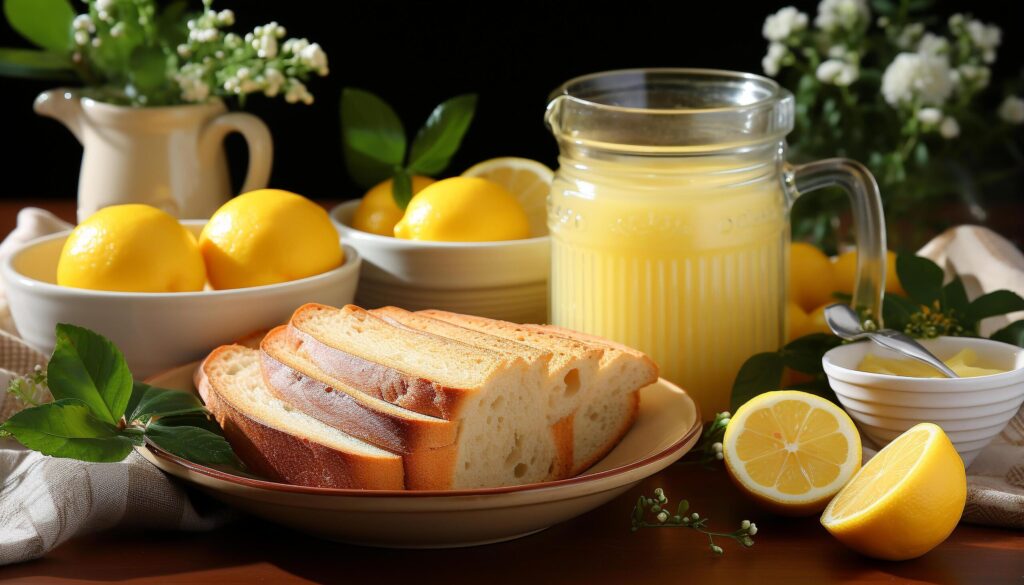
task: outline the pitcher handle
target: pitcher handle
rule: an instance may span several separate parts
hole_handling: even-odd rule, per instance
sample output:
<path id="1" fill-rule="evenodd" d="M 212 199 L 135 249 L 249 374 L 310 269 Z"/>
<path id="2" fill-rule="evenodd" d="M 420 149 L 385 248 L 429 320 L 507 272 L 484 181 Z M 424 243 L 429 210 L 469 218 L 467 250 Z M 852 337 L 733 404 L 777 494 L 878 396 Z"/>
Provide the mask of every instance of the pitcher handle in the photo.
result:
<path id="1" fill-rule="evenodd" d="M 223 140 L 230 132 L 239 132 L 246 139 L 249 155 L 248 169 L 240 193 L 265 188 L 268 184 L 272 167 L 273 149 L 272 137 L 269 130 L 262 120 L 251 114 L 240 112 L 223 113 L 215 118 L 207 125 L 201 139 L 201 151 L 205 157 L 212 156 L 216 149 L 220 148 Z"/>
<path id="2" fill-rule="evenodd" d="M 850 198 L 853 215 L 857 249 L 856 285 L 853 294 L 852 307 L 861 310 L 865 310 L 878 327 L 882 327 L 882 301 L 885 283 L 886 253 L 886 239 L 881 198 L 876 181 L 868 169 L 860 163 L 850 159 L 832 158 L 795 166 L 787 165 L 784 176 L 790 205 L 802 194 L 826 187 L 837 186 L 845 190 Z"/>

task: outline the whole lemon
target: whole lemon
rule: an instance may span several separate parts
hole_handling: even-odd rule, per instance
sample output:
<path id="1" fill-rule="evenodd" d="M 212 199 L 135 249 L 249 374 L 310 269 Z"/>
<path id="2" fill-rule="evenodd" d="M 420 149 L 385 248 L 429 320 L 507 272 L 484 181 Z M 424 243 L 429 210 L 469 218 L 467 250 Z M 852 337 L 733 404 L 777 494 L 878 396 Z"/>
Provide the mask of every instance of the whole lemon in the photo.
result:
<path id="1" fill-rule="evenodd" d="M 786 309 L 787 329 L 787 333 L 786 340 L 787 342 L 807 334 L 809 327 L 809 315 L 798 305 L 792 301 L 788 301 Z"/>
<path id="2" fill-rule="evenodd" d="M 832 293 L 835 291 L 832 264 L 828 257 L 819 249 L 811 244 L 800 242 L 795 242 L 790 245 L 789 299 L 794 301 L 806 311 L 811 311 L 821 305 L 833 301 Z"/>
<path id="3" fill-rule="evenodd" d="M 385 236 L 393 236 L 395 226 L 405 213 L 395 202 L 392 192 L 393 179 L 388 179 L 371 188 L 363 197 L 353 216 L 352 227 L 359 230 Z M 412 192 L 414 196 L 429 185 L 436 181 L 432 178 L 424 176 L 412 176 Z"/>
<path id="4" fill-rule="evenodd" d="M 273 189 L 263 189 L 242 194 L 223 205 L 211 218 L 200 235 L 199 243 L 211 285 L 218 289 L 240 288 L 273 284 L 316 275 L 342 265 L 344 256 L 339 237 L 326 212 L 322 207 L 295 193 Z"/>
<path id="5" fill-rule="evenodd" d="M 459 242 L 474 242 L 522 239 L 529 237 L 529 221 L 519 201 L 505 188 L 489 180 L 471 177 L 452 177 L 428 186 L 412 198 L 403 217 L 394 227 L 394 235 L 399 238 L 414 240 Z"/>
<path id="6" fill-rule="evenodd" d="M 57 265 L 57 285 L 96 290 L 131 292 L 178 292 L 203 290 L 206 279 L 204 265 L 195 237 L 170 214 L 151 206 L 140 204 L 127 204 L 102 208 L 75 228 L 65 242 Z"/>
<path id="7" fill-rule="evenodd" d="M 852 294 L 856 281 L 856 272 L 857 254 L 856 250 L 851 250 L 838 256 L 833 265 L 835 290 L 848 294 Z M 888 251 L 886 257 L 886 273 L 885 290 L 887 293 L 904 294 L 896 270 L 896 253 Z"/>

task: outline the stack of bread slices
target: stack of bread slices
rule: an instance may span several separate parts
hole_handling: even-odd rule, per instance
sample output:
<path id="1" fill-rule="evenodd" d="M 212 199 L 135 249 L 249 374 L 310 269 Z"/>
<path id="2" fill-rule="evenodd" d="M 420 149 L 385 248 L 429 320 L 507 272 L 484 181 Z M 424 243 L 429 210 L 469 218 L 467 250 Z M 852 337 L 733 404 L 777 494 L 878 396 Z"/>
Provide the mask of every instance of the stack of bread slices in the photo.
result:
<path id="1" fill-rule="evenodd" d="M 630 427 L 638 411 L 638 390 L 658 380 L 658 367 L 641 352 L 598 338 L 552 326 L 524 325 L 440 311 L 409 312 L 392 306 L 368 311 L 352 305 L 341 308 L 310 304 L 298 308 L 289 323 L 268 332 L 255 349 L 239 343 L 214 349 L 197 372 L 197 387 L 238 455 L 254 471 L 279 481 L 315 487 L 432 490 L 507 486 L 573 477 L 609 453 Z"/>

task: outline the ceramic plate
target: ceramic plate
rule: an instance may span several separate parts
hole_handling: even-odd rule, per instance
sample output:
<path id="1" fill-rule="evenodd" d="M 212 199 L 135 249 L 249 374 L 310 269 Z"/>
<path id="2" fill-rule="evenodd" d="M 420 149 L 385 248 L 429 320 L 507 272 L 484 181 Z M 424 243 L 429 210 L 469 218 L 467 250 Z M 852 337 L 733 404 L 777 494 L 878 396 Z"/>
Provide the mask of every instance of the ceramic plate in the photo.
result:
<path id="1" fill-rule="evenodd" d="M 394 491 L 316 488 L 284 484 L 227 473 L 183 460 L 152 445 L 138 448 L 143 456 L 165 472 L 194 485 L 222 501 L 253 515 L 325 538 L 364 545 L 410 548 L 432 548 L 466 546 L 502 541 L 528 535 L 601 506 L 681 458 L 697 442 L 702 428 L 700 414 L 693 400 L 680 388 L 662 379 L 640 391 L 639 415 L 631 430 L 608 456 L 580 476 L 564 480 L 502 488 L 440 491 Z M 149 379 L 150 383 L 164 387 L 194 391 L 192 376 L 197 364 L 189 364 Z"/>

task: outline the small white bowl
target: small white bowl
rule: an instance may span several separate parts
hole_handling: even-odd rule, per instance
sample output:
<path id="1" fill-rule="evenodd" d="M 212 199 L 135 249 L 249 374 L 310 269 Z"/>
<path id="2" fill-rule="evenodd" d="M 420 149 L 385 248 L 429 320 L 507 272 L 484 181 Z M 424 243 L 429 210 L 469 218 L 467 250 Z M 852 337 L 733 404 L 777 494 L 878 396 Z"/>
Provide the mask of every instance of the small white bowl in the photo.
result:
<path id="1" fill-rule="evenodd" d="M 867 354 L 899 359 L 900 354 L 880 347 L 868 341 L 839 346 L 826 353 L 822 361 L 831 386 L 845 409 L 868 438 L 881 448 L 904 431 L 921 422 L 932 422 L 943 428 L 967 465 L 998 435 L 1024 402 L 1024 349 L 1008 344 L 985 339 L 958 337 L 943 337 L 920 342 L 942 360 L 948 359 L 963 349 L 973 349 L 983 366 L 1006 370 L 1000 374 L 967 378 L 914 378 L 864 372 L 856 369 Z"/>
<path id="2" fill-rule="evenodd" d="M 70 230 L 32 240 L 3 261 L 2 273 L 13 318 L 19 333 L 29 345 L 48 355 L 54 347 L 56 323 L 68 323 L 87 327 L 111 339 L 124 353 L 134 376 L 139 379 L 201 357 L 218 345 L 232 341 L 253 332 L 285 322 L 296 308 L 309 301 L 338 306 L 353 302 L 361 260 L 357 252 L 345 246 L 345 261 L 342 266 L 318 275 L 284 283 L 239 289 L 170 293 L 138 293 L 99 291 L 64 287 L 55 284 L 56 268 L 63 245 Z M 181 223 L 198 236 L 206 220 L 186 220 Z"/>
<path id="3" fill-rule="evenodd" d="M 427 242 L 406 240 L 363 232 L 348 225 L 360 201 L 356 200 L 338 205 L 329 213 L 345 242 L 358 250 L 364 261 L 356 299 L 358 305 L 368 308 L 392 305 L 414 310 L 433 308 L 519 322 L 545 322 L 547 318 L 547 286 L 550 269 L 550 238 L 546 236 L 498 242 Z"/>

